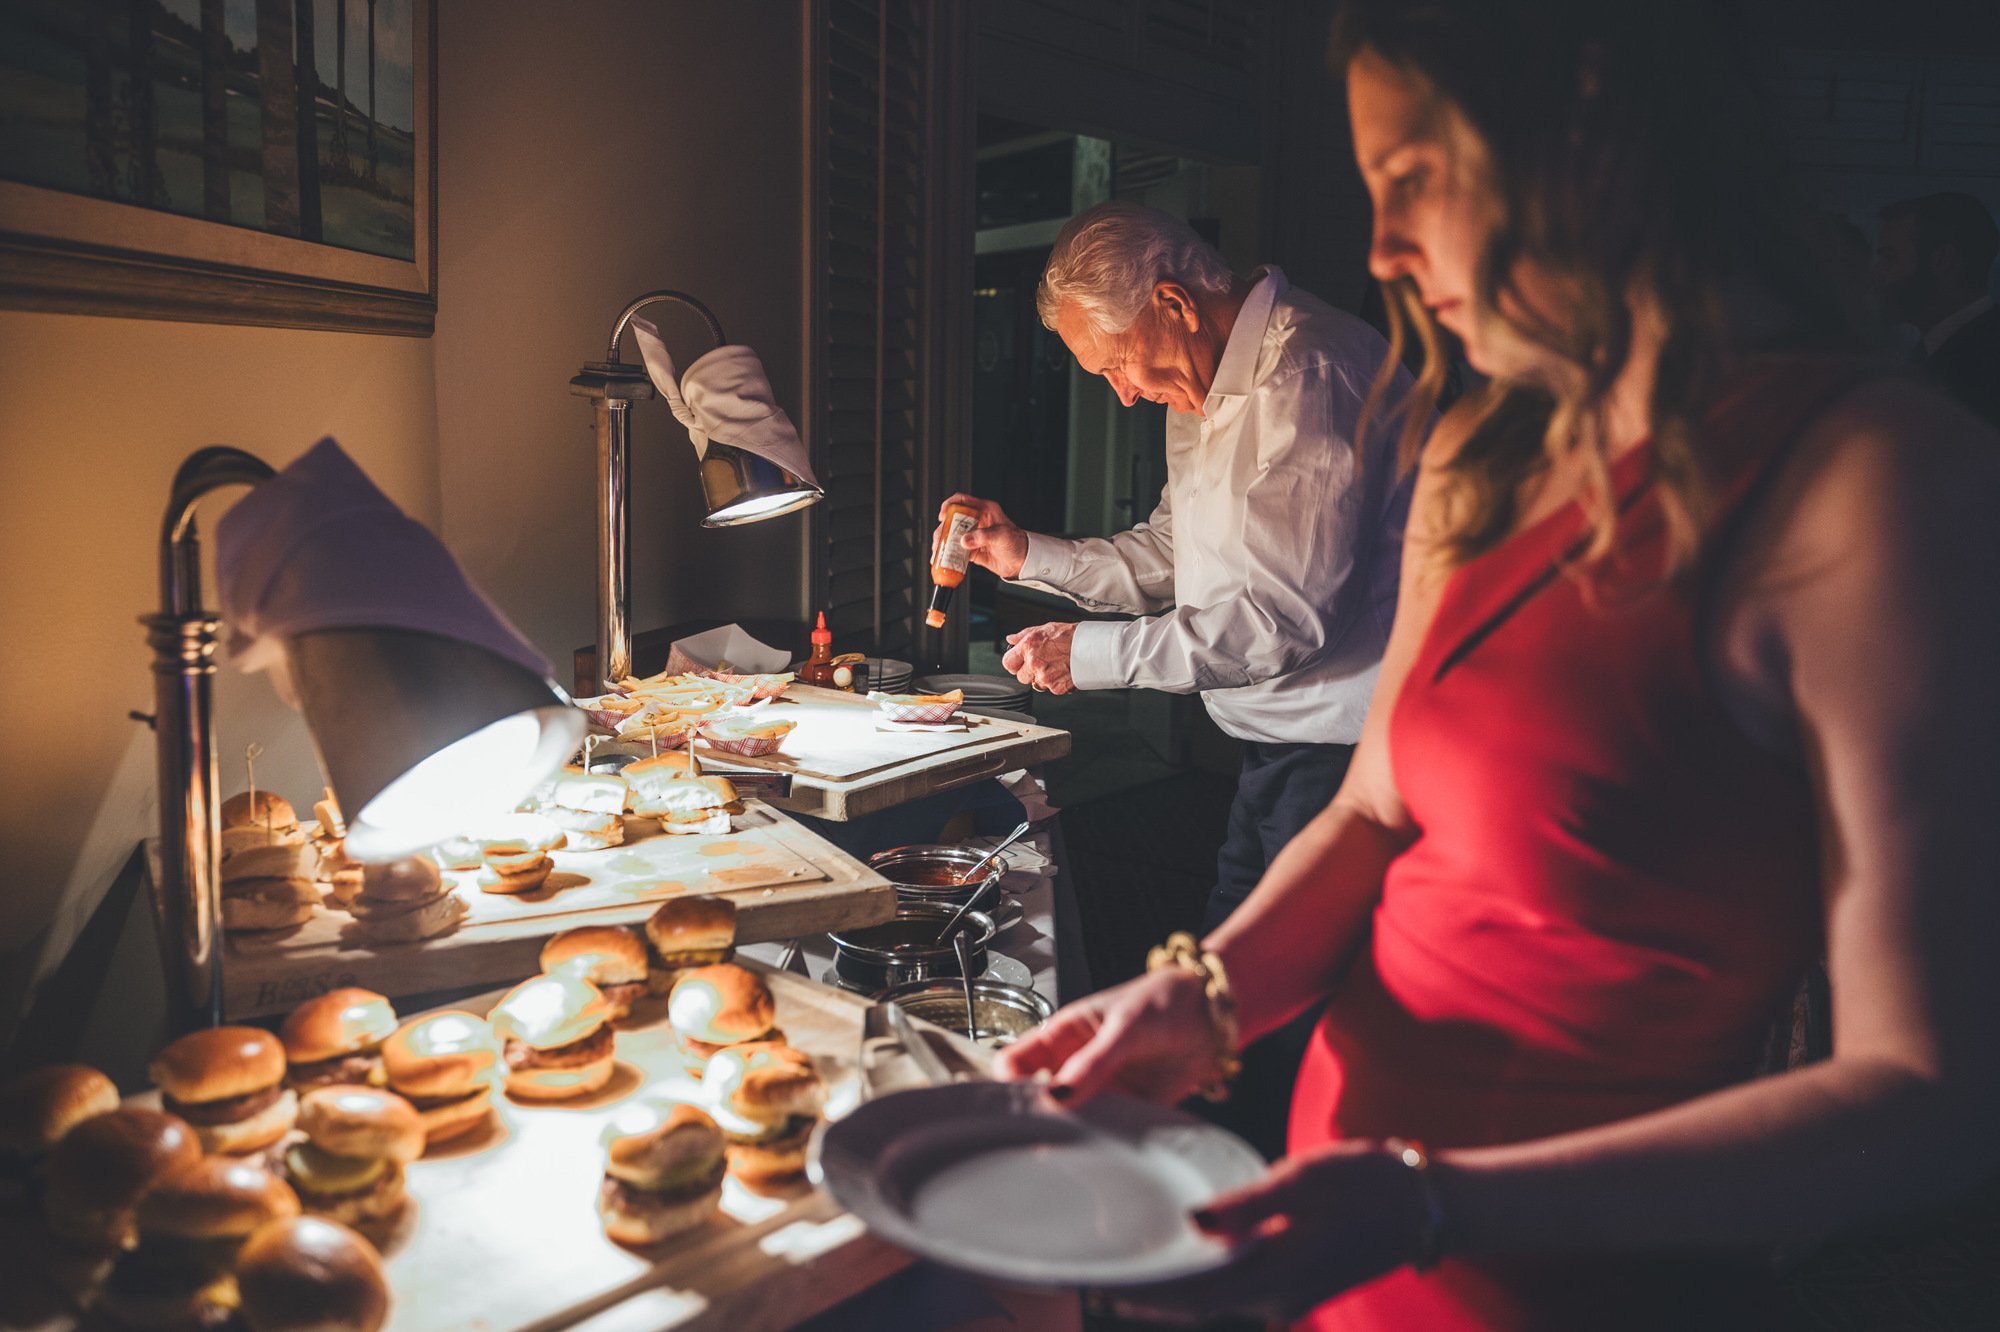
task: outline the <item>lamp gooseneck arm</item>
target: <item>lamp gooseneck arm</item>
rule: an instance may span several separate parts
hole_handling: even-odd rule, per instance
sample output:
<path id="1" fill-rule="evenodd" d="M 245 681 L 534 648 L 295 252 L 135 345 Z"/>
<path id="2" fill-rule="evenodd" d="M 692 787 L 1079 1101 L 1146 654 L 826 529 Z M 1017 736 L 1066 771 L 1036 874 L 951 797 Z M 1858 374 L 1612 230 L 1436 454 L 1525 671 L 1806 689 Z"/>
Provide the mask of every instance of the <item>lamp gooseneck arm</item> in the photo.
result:
<path id="1" fill-rule="evenodd" d="M 187 616 L 201 614 L 199 546 L 194 534 L 194 511 L 199 501 L 214 490 L 233 485 L 255 485 L 276 475 L 273 469 L 256 456 L 230 446 L 210 446 L 190 455 L 176 472 L 162 524 L 160 544 L 161 610 L 167 616 Z"/>
<path id="2" fill-rule="evenodd" d="M 617 318 L 609 343 L 607 364 L 620 364 L 619 344 L 632 318 L 642 309 L 651 304 L 672 301 L 688 306 L 698 313 L 705 323 L 717 347 L 725 345 L 726 339 L 722 326 L 716 316 L 701 302 L 687 293 L 673 290 L 662 290 L 639 296 Z"/>

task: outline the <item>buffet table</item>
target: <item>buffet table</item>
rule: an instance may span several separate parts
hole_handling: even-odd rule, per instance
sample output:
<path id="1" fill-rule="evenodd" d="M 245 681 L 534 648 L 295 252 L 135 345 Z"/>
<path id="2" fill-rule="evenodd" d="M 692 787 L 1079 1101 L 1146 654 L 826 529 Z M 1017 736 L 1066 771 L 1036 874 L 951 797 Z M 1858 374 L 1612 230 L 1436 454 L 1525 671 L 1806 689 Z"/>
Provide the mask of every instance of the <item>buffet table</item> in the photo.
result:
<path id="1" fill-rule="evenodd" d="M 445 1143 L 407 1168 L 409 1203 L 388 1231 L 370 1233 L 383 1251 L 394 1303 L 387 1332 L 587 1327 L 593 1332 L 761 1332 L 792 1328 L 909 1266 L 910 1256 L 870 1237 L 857 1220 L 803 1180 L 755 1193 L 732 1177 L 725 1182 L 721 1214 L 689 1233 L 643 1249 L 614 1244 L 601 1231 L 594 1204 L 604 1162 L 603 1136 L 624 1106 L 641 1099 L 699 1100 L 701 1088 L 685 1074 L 662 999 L 642 1002 L 616 1032 L 617 1074 L 603 1092 L 570 1104 L 528 1104 L 497 1096 L 495 1124 L 463 1144 Z M 85 1311 L 102 1267 L 66 1253 L 19 1209 L 0 1217 L 0 1324 L 43 1332 L 75 1332 L 98 1321 Z M 828 1117 L 836 1117 L 861 1099 L 860 1051 L 867 1000 L 748 962 L 765 973 L 777 1002 L 777 1020 L 793 1045 L 810 1053 L 829 1084 Z M 1074 1319 L 1073 1297 L 999 1295 L 991 1306 L 1038 1310 L 1029 1326 L 1060 1327 Z M 874 1095 L 912 1083 L 910 1062 L 897 1055 L 870 1063 Z M 927 1037 L 961 1069 L 983 1068 L 983 1052 L 935 1030 Z M 483 1013 L 504 993 L 496 991 L 453 1006 Z M 898 1327 L 940 1326 L 915 1309 Z"/>

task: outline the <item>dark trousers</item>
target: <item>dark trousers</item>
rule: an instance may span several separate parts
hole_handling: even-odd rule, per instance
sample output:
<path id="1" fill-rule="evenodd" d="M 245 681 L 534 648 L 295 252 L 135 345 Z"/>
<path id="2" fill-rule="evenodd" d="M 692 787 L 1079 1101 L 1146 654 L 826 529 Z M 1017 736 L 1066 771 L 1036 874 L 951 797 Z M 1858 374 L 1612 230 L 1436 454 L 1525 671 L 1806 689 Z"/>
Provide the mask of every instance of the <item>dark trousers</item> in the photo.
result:
<path id="1" fill-rule="evenodd" d="M 1210 899 L 1204 929 L 1213 929 L 1250 894 L 1275 856 L 1331 801 L 1345 775 L 1354 750 L 1350 745 L 1250 743 L 1246 745 L 1237 792 L 1231 808 L 1226 837 L 1218 856 L 1218 880 Z M 1245 1049 L 1242 1068 L 1225 1103 L 1200 1106 L 1204 1116 L 1238 1133 L 1272 1161 L 1283 1155 L 1293 1085 L 1319 1011 L 1316 1007 Z"/>

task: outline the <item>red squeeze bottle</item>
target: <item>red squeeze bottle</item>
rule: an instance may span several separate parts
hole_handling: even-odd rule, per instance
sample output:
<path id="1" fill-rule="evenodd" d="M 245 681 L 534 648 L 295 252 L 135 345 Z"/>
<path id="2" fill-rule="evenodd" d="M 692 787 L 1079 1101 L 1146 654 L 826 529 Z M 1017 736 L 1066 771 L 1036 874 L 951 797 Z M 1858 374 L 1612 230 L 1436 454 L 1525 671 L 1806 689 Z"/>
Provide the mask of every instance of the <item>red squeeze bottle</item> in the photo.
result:
<path id="1" fill-rule="evenodd" d="M 825 613 L 820 611 L 817 618 L 817 624 L 810 636 L 811 647 L 809 657 L 799 671 L 799 678 L 809 684 L 831 687 L 833 683 L 832 647 L 832 635 L 826 624 Z"/>

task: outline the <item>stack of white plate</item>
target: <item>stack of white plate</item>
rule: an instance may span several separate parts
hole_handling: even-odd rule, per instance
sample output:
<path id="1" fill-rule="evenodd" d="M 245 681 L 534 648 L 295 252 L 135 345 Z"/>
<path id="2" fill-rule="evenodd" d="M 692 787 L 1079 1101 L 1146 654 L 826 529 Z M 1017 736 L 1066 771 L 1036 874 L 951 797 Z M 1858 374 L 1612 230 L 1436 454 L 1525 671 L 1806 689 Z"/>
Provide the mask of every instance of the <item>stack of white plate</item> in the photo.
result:
<path id="1" fill-rule="evenodd" d="M 963 691 L 966 707 L 976 709 L 998 709 L 1027 713 L 1031 706 L 1031 692 L 1029 687 L 1010 677 L 972 674 L 937 674 L 921 677 L 914 682 L 913 693 L 947 693 L 955 689 Z"/>
<path id="2" fill-rule="evenodd" d="M 910 662 L 896 659 L 870 657 L 866 659 L 868 674 L 868 689 L 887 693 L 907 693 L 913 676 L 913 667 Z"/>

